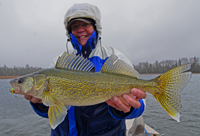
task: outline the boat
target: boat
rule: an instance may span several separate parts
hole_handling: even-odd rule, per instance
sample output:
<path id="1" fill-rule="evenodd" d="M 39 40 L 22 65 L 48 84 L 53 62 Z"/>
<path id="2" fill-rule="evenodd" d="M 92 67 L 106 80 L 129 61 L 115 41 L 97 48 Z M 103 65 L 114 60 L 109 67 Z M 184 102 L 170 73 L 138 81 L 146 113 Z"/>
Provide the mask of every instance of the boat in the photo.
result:
<path id="1" fill-rule="evenodd" d="M 142 116 L 139 117 L 134 119 L 127 119 L 126 122 L 126 127 L 127 131 L 126 132 L 126 136 L 161 136 L 158 132 L 146 124 L 145 124 Z"/>

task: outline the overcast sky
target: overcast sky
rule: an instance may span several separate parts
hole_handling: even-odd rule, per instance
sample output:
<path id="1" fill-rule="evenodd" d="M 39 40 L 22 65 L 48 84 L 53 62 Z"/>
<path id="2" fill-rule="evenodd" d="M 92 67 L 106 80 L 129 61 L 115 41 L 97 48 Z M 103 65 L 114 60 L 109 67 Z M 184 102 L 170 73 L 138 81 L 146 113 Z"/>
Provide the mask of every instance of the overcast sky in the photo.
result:
<path id="1" fill-rule="evenodd" d="M 63 23 L 65 12 L 75 3 L 81 3 L 86 2 L 98 6 L 101 12 L 102 20 L 102 41 L 103 45 L 109 45 L 119 50 L 127 56 L 135 65 L 141 62 L 147 62 L 154 63 L 157 59 L 158 61 L 167 60 L 177 60 L 184 57 L 190 58 L 195 56 L 200 58 L 200 0 L 0 0 L 0 64 L 1 66 L 5 65 L 9 67 L 18 66 L 25 66 L 27 63 L 30 66 L 48 68 L 52 59 L 59 55 L 67 49 L 65 45 L 67 40 Z"/>

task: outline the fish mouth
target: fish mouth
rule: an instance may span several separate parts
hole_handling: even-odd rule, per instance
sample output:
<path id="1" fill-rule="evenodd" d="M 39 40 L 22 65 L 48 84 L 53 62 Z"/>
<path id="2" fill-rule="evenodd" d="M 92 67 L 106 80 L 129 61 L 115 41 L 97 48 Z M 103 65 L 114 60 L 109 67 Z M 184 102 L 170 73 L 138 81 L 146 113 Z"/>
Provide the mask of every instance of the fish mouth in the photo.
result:
<path id="1" fill-rule="evenodd" d="M 8 90 L 12 93 L 17 94 L 21 94 L 21 89 L 20 91 L 19 87 L 13 87 L 13 85 L 11 89 Z"/>
<path id="2" fill-rule="evenodd" d="M 22 89 L 21 91 L 20 86 L 15 84 L 14 82 L 10 81 L 10 84 L 12 88 L 8 90 L 12 93 L 17 94 L 21 94 L 22 93 Z"/>

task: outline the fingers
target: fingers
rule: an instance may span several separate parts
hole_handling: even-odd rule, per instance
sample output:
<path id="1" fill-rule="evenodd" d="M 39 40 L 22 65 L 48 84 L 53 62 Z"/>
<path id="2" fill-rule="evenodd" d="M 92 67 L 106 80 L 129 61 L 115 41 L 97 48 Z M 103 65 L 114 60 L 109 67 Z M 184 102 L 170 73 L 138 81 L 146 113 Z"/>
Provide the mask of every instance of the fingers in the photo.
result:
<path id="1" fill-rule="evenodd" d="M 125 101 L 131 106 L 137 109 L 138 108 L 142 105 L 141 104 L 138 100 L 141 99 L 145 99 L 147 95 L 146 94 L 145 92 L 135 88 L 132 88 L 130 93 L 126 94 L 124 94 L 122 95 Z"/>
<path id="2" fill-rule="evenodd" d="M 131 91 L 131 95 L 132 93 L 135 97 L 136 95 L 136 98 L 143 99 L 145 99 L 147 95 L 146 94 L 145 92 L 140 90 L 136 88 L 132 88 Z"/>
<path id="3" fill-rule="evenodd" d="M 140 101 L 139 103 L 138 98 L 135 98 L 137 97 L 131 94 L 124 94 L 122 95 L 125 101 L 131 106 L 137 109 L 138 108 L 141 106 Z"/>
<path id="4" fill-rule="evenodd" d="M 119 108 L 118 107 L 111 99 L 110 99 L 106 101 L 107 104 L 120 111 L 123 111 Z"/>
<path id="5" fill-rule="evenodd" d="M 130 111 L 131 107 L 133 107 L 137 109 L 138 108 L 141 106 L 141 103 L 137 100 L 141 99 L 145 99 L 147 95 L 146 94 L 145 92 L 135 88 L 131 89 L 130 93 L 124 94 L 120 96 L 115 96 L 110 99 L 106 101 L 108 105 L 109 105 L 120 111 L 126 112 L 125 113 Z"/>
<path id="6" fill-rule="evenodd" d="M 33 103 L 42 103 L 42 100 L 29 95 L 24 95 L 24 98 L 32 102 Z"/>
<path id="7" fill-rule="evenodd" d="M 121 101 L 119 97 L 113 96 L 115 97 L 113 97 L 110 99 L 106 101 L 108 105 L 109 105 L 120 111 L 126 112 L 125 113 L 130 111 L 131 106 L 126 104 Z"/>
<path id="8" fill-rule="evenodd" d="M 125 113 L 130 111 L 131 106 L 127 103 L 122 102 L 125 100 L 122 101 L 121 99 L 123 99 L 121 96 L 117 97 L 115 95 L 112 99 L 113 102 L 114 100 L 114 102 L 118 108 L 119 109 L 122 111 L 126 112 Z"/>

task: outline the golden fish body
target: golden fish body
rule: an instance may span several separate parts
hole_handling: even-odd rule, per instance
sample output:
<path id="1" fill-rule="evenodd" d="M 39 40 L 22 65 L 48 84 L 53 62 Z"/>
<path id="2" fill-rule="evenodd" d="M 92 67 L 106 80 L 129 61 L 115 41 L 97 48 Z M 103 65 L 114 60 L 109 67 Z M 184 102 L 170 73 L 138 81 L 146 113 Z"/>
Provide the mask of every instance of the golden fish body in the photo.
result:
<path id="1" fill-rule="evenodd" d="M 150 93 L 154 96 L 161 105 L 173 119 L 179 121 L 181 112 L 180 93 L 186 85 L 191 77 L 191 72 L 187 71 L 191 68 L 190 64 L 177 67 L 169 71 L 154 79 L 150 80 L 146 80 L 138 79 L 139 75 L 133 68 L 121 60 L 120 60 L 114 55 L 110 56 L 107 60 L 102 67 L 101 72 L 88 72 L 95 66 L 88 60 L 83 58 L 83 57 L 72 54 L 63 53 L 63 54 L 57 61 L 55 68 L 45 69 L 10 81 L 11 86 L 14 88 L 15 93 L 20 94 L 27 94 L 42 99 L 43 105 L 49 106 L 48 115 L 51 127 L 54 129 L 63 121 L 66 115 L 68 110 L 67 105 L 74 106 L 84 106 L 97 104 L 105 101 L 109 99 L 113 96 L 119 95 L 130 92 L 130 88 L 137 88 Z"/>
<path id="2" fill-rule="evenodd" d="M 130 92 L 130 89 L 134 87 L 141 88 L 147 84 L 149 85 L 157 87 L 157 86 L 156 82 L 152 81 L 139 80 L 134 77 L 127 76 L 123 75 L 115 75 L 98 72 L 97 73 L 87 72 L 83 72 L 60 70 L 53 68 L 54 69 L 49 69 L 41 72 L 41 74 L 47 75 L 49 75 L 45 78 L 48 79 L 48 88 L 52 96 L 53 97 L 61 101 L 62 101 L 62 103 L 66 105 L 81 106 L 93 105 L 107 100 L 116 95 L 120 95 L 124 93 Z"/>

